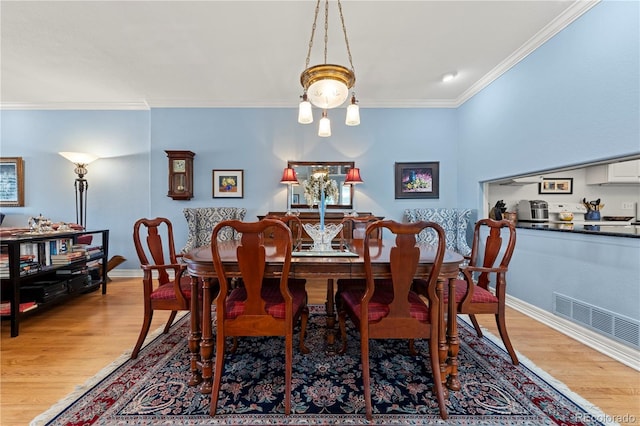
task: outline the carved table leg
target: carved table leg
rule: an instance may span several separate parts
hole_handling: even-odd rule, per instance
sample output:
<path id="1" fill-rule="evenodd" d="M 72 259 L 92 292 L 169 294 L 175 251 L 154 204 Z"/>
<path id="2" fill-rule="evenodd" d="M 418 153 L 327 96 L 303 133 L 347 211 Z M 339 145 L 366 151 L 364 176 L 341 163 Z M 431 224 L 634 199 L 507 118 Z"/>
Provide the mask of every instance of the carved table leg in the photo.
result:
<path id="1" fill-rule="evenodd" d="M 447 380 L 447 387 L 450 389 L 455 391 L 460 390 L 461 386 L 458 376 L 458 361 L 459 341 L 457 325 L 457 304 L 455 298 L 455 279 L 451 278 L 449 280 L 449 299 L 447 321 L 447 337 L 449 349 L 449 358 L 448 360 L 449 376 Z"/>
<path id="2" fill-rule="evenodd" d="M 336 322 L 334 304 L 334 279 L 328 279 L 327 283 L 326 310 L 326 337 L 327 343 L 331 349 L 335 342 L 335 324 Z"/>
<path id="3" fill-rule="evenodd" d="M 446 387 L 446 383 L 449 371 L 447 361 L 449 349 L 446 330 L 447 330 L 447 325 L 445 319 L 445 307 L 443 301 L 443 281 L 439 279 L 436 286 L 436 292 L 439 302 L 439 307 L 442 313 L 439 315 L 438 334 L 438 354 L 440 363 L 441 379 L 444 386 L 445 393 L 445 397 L 448 397 L 448 388 Z"/>
<path id="4" fill-rule="evenodd" d="M 200 346 L 200 352 L 202 363 L 202 382 L 200 388 L 200 393 L 211 393 L 212 389 L 212 367 L 213 343 L 211 309 L 212 298 L 211 293 L 211 278 L 203 278 L 202 293 L 202 338 Z"/>
<path id="5" fill-rule="evenodd" d="M 191 299 L 190 303 L 191 317 L 190 321 L 191 330 L 188 345 L 191 354 L 190 357 L 191 377 L 189 381 L 189 386 L 194 386 L 202 382 L 202 378 L 199 367 L 200 355 L 199 351 L 200 347 L 201 332 L 200 331 L 200 313 L 198 293 L 200 292 L 199 287 L 199 280 L 196 276 L 191 276 Z"/>

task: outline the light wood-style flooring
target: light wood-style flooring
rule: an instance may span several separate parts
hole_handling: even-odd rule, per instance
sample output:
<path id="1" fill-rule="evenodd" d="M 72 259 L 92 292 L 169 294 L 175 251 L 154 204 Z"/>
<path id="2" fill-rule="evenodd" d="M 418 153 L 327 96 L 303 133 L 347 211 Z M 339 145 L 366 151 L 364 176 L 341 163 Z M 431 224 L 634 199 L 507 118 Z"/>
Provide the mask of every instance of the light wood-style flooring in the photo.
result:
<path id="1" fill-rule="evenodd" d="M 103 295 L 98 291 L 84 295 L 56 308 L 27 318 L 21 324 L 18 338 L 10 338 L 9 321 L 2 321 L 1 340 L 0 425 L 26 425 L 36 416 L 67 395 L 127 350 L 131 350 L 138 335 L 142 317 L 141 288 L 140 279 L 114 278 L 109 285 L 107 294 Z M 640 424 L 640 373 L 545 326 L 513 310 L 509 310 L 506 319 L 514 348 L 577 393 L 600 408 L 620 424 Z M 323 303 L 326 295 L 323 281 L 309 283 L 310 303 Z M 163 325 L 167 318 L 167 312 L 157 312 L 151 330 L 155 330 Z M 480 323 L 497 335 L 492 316 L 479 316 Z"/>

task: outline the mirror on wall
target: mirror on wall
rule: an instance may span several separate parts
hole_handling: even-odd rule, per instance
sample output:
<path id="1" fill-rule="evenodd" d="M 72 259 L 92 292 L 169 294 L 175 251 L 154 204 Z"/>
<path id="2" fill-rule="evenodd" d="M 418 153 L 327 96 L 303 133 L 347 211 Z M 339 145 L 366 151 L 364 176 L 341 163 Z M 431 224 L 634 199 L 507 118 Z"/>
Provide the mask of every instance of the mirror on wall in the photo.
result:
<path id="1" fill-rule="evenodd" d="M 324 162 L 302 161 L 288 161 L 288 167 L 295 169 L 299 185 L 293 185 L 289 194 L 291 198 L 291 209 L 306 209 L 310 208 L 305 202 L 303 182 L 311 175 L 315 172 L 326 170 L 330 178 L 336 181 L 339 189 L 339 200 L 328 200 L 327 205 L 328 209 L 353 209 L 353 185 L 344 185 L 345 178 L 349 170 L 355 167 L 354 162 Z"/>

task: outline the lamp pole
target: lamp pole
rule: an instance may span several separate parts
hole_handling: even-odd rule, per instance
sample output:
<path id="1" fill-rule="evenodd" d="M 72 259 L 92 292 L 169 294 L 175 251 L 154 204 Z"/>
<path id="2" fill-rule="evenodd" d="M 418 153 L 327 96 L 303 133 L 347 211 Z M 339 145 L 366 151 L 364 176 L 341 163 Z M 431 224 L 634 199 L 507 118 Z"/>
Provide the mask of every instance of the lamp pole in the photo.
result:
<path id="1" fill-rule="evenodd" d="M 87 197 L 85 193 L 88 189 L 88 184 L 87 180 L 83 178 L 83 175 L 79 175 L 79 177 L 75 179 L 74 185 L 76 193 L 76 222 L 85 228 L 86 228 L 86 215 Z"/>

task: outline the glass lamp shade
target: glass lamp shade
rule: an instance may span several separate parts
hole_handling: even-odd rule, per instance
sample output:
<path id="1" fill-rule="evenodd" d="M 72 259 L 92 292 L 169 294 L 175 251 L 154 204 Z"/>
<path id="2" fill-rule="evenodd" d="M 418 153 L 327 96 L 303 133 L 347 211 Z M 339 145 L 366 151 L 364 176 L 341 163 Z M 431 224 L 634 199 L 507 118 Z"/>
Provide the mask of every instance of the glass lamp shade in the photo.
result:
<path id="1" fill-rule="evenodd" d="M 298 122 L 301 124 L 308 124 L 313 122 L 313 118 L 312 109 L 311 103 L 307 100 L 303 100 L 299 105 Z"/>
<path id="2" fill-rule="evenodd" d="M 323 137 L 327 137 L 331 136 L 331 132 L 330 121 L 328 118 L 325 110 L 322 117 L 320 121 L 319 126 L 318 136 Z"/>
<path id="3" fill-rule="evenodd" d="M 360 175 L 360 171 L 359 168 L 353 168 L 348 171 L 344 184 L 350 184 L 352 185 L 357 184 L 364 183 Z"/>
<path id="4" fill-rule="evenodd" d="M 315 82 L 308 87 L 308 95 L 311 102 L 318 107 L 324 109 L 329 109 L 337 107 L 343 104 L 347 98 L 349 93 L 347 86 L 340 81 L 332 79 L 323 79 Z"/>
<path id="5" fill-rule="evenodd" d="M 280 183 L 285 184 L 298 184 L 298 182 L 295 170 L 292 168 L 285 168 L 283 172 L 283 174 Z"/>
<path id="6" fill-rule="evenodd" d="M 329 109 L 337 107 L 343 104 L 347 99 L 349 90 L 355 83 L 355 76 L 353 72 L 345 67 L 340 65 L 330 64 L 322 64 L 310 67 L 304 70 L 301 75 L 300 81 L 308 96 L 308 100 L 317 107 L 324 109 Z"/>
<path id="7" fill-rule="evenodd" d="M 100 158 L 91 154 L 86 153 L 74 152 L 59 152 L 59 154 L 68 160 L 75 164 L 81 164 L 86 165 Z"/>
<path id="8" fill-rule="evenodd" d="M 356 103 L 352 103 L 347 107 L 347 111 L 345 124 L 349 126 L 355 126 L 360 124 L 359 107 Z"/>

